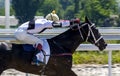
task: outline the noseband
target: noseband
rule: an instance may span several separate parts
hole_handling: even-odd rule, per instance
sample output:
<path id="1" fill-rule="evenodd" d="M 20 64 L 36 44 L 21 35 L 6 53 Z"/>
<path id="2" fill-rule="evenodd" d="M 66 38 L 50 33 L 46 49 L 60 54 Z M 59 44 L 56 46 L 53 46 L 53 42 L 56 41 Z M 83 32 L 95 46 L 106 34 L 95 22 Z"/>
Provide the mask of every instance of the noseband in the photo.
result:
<path id="1" fill-rule="evenodd" d="M 90 34 L 91 34 L 94 40 L 94 44 L 98 43 L 103 37 L 104 36 L 101 36 L 97 39 L 95 36 L 94 31 L 93 33 L 92 27 L 96 25 L 95 24 L 89 25 L 91 24 L 85 23 L 84 24 L 83 23 L 80 27 L 79 24 L 77 25 L 80 35 L 84 41 L 85 40 L 87 42 L 89 38 Z M 85 39 L 81 31 L 81 29 L 84 25 L 85 27 L 87 24 L 89 31 L 88 29 L 87 37 Z"/>

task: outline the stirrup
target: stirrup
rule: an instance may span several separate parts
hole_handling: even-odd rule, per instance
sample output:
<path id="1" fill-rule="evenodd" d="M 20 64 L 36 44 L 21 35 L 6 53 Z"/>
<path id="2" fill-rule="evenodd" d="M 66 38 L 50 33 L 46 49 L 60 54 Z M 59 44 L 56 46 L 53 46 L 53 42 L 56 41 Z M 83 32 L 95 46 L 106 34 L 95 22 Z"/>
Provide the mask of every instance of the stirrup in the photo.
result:
<path id="1" fill-rule="evenodd" d="M 43 61 L 38 60 L 36 54 L 40 52 L 39 50 L 35 50 L 37 51 L 35 52 L 31 62 L 32 66 L 33 65 L 41 66 L 39 65 L 45 65 L 45 62 Z M 41 52 L 42 52 L 42 51 L 41 50 Z"/>
<path id="2" fill-rule="evenodd" d="M 32 61 L 31 64 L 33 65 L 42 66 L 40 65 L 45 65 L 45 63 L 40 61 L 35 61 L 37 62 Z"/>
<path id="3" fill-rule="evenodd" d="M 37 56 L 33 57 L 31 64 L 34 65 L 40 66 L 41 65 L 45 65 L 45 63 L 36 59 L 38 58 L 36 57 Z"/>

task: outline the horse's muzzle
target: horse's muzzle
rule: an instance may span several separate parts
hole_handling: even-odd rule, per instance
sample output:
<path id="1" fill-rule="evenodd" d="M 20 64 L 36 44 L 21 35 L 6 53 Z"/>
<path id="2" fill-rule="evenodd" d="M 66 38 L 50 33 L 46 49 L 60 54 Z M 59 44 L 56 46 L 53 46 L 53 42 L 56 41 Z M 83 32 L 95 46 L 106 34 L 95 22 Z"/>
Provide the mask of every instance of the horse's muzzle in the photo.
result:
<path id="1" fill-rule="evenodd" d="M 100 47 L 99 48 L 100 51 L 103 51 L 107 46 L 107 44 L 105 44 Z"/>

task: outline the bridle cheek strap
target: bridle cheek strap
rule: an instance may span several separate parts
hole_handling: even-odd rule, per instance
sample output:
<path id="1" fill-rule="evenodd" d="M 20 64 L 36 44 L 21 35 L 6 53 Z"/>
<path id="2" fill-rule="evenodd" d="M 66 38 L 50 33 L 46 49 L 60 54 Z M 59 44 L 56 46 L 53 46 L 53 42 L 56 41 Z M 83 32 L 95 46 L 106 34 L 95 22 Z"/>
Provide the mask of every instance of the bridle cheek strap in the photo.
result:
<path id="1" fill-rule="evenodd" d="M 83 23 L 80 27 L 79 24 L 77 25 L 80 35 L 82 38 L 82 40 L 85 40 L 85 38 L 84 38 L 82 33 L 80 29 L 87 24 L 89 23 L 84 23 L 84 25 Z M 88 36 L 87 35 L 87 37 L 88 37 Z"/>
<path id="2" fill-rule="evenodd" d="M 78 27 L 80 35 L 84 41 L 84 38 L 80 29 L 80 28 L 79 24 Z"/>
<path id="3" fill-rule="evenodd" d="M 88 36 L 89 38 L 90 32 L 93 38 L 95 43 L 93 44 L 95 44 L 100 41 L 103 37 L 104 36 L 100 36 L 98 39 L 96 39 L 94 34 L 91 28 L 92 27 L 95 25 L 93 23 L 91 26 L 88 24 L 89 29 Z M 87 37 L 87 39 L 88 39 L 88 38 Z"/>
<path id="4" fill-rule="evenodd" d="M 92 24 L 90 27 L 90 24 L 86 23 L 80 26 L 78 24 L 78 28 L 80 35 L 84 41 L 85 40 L 87 42 L 89 38 L 90 34 L 91 34 L 93 38 L 95 43 L 94 44 L 98 43 L 103 37 L 104 36 L 101 36 L 97 39 L 96 39 L 94 34 L 91 28 L 96 24 Z M 87 24 L 89 29 L 86 39 L 84 38 L 82 33 L 80 29 L 82 27 L 86 25 Z"/>
<path id="5" fill-rule="evenodd" d="M 98 38 L 95 42 L 95 44 L 99 42 L 103 37 L 104 36 L 100 36 L 100 38 Z"/>

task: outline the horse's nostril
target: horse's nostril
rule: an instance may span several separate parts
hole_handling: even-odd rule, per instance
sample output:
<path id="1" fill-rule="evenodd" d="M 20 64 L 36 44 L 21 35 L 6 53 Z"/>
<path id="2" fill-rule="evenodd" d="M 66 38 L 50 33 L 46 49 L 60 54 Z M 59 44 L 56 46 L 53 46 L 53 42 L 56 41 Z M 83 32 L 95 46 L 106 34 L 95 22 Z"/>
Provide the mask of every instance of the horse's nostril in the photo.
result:
<path id="1" fill-rule="evenodd" d="M 105 44 L 105 48 L 107 45 L 108 44 Z"/>

